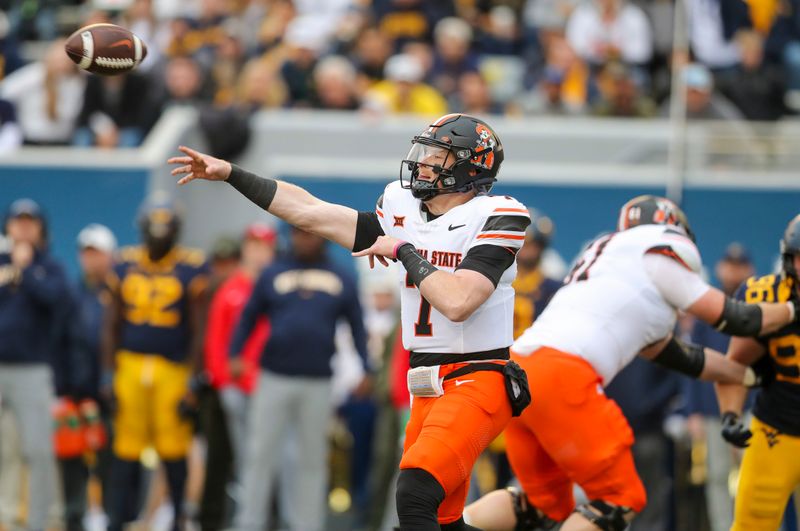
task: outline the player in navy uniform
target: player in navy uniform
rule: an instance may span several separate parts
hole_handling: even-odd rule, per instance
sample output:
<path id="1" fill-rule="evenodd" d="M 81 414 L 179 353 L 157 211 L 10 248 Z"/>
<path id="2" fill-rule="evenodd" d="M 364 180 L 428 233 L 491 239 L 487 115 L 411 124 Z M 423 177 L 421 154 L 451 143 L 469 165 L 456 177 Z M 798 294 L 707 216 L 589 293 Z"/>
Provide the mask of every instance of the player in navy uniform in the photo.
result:
<path id="1" fill-rule="evenodd" d="M 190 380 L 202 365 L 202 319 L 208 269 L 203 254 L 177 245 L 180 222 L 177 211 L 169 203 L 153 203 L 144 208 L 139 220 L 144 245 L 123 248 L 115 272 L 117 277 L 107 320 L 105 346 L 106 368 L 113 371 L 113 396 L 116 402 L 113 449 L 115 461 L 112 467 L 112 511 L 110 529 L 119 530 L 125 522 L 135 520 L 140 478 L 139 458 L 143 450 L 152 445 L 164 464 L 175 514 L 174 528 L 181 522 L 183 497 L 187 473 L 186 457 L 190 448 L 192 433 L 191 423 L 181 413 L 181 407 L 195 400 L 190 391 Z M 105 377 L 105 393 L 110 394 L 110 377 Z"/>
<path id="2" fill-rule="evenodd" d="M 745 387 L 734 385 L 716 385 L 722 419 L 722 435 L 729 443 L 739 447 L 747 447 L 741 465 L 732 531 L 769 531 L 778 529 L 790 495 L 800 483 L 800 360 L 800 324 L 794 322 L 768 335 L 757 338 L 732 337 L 727 355 L 740 363 L 753 364 L 767 375 L 766 382 L 757 395 L 749 429 L 745 426 L 741 416 L 747 392 Z M 737 298 L 749 303 L 784 302 L 797 295 L 800 266 L 800 214 L 789 223 L 781 242 L 782 268 L 781 273 L 748 279 L 739 290 Z"/>

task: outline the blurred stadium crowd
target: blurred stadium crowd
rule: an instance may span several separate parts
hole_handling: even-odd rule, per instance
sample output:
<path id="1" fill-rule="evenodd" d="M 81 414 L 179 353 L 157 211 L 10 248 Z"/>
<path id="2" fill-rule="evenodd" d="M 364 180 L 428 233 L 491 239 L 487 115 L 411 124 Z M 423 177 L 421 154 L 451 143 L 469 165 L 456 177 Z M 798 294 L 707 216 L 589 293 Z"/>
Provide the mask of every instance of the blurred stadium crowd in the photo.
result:
<path id="1" fill-rule="evenodd" d="M 689 117 L 775 121 L 800 109 L 800 7 L 797 0 L 686 0 L 676 18 L 674 2 L 663 0 L 290 0 L 92 0 L 86 3 L 51 0 L 4 0 L 0 28 L 3 82 L 0 88 L 2 125 L 18 124 L 1 137 L 5 149 L 16 144 L 137 146 L 166 106 L 192 104 L 207 110 L 206 130 L 225 128 L 240 134 L 218 139 L 220 152 L 227 155 L 245 135 L 243 122 L 255 110 L 273 108 L 358 109 L 373 113 L 415 113 L 435 116 L 450 111 L 478 114 L 499 113 L 514 116 L 550 114 L 649 117 L 668 114 L 671 64 L 688 65 L 683 71 Z M 112 21 L 131 29 L 148 44 L 150 54 L 135 74 L 107 79 L 82 75 L 63 53 L 63 37 L 83 24 Z"/>

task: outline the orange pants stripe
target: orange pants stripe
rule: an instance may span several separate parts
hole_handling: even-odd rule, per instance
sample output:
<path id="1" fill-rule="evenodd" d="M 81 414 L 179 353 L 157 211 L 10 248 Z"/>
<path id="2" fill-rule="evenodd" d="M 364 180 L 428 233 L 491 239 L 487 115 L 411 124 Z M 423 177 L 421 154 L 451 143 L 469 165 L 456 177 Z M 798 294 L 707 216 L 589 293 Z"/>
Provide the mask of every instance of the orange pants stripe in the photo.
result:
<path id="1" fill-rule="evenodd" d="M 439 508 L 438 519 L 441 524 L 452 523 L 461 517 L 466 499 L 472 467 L 479 456 L 503 430 L 512 416 L 506 392 L 503 374 L 491 371 L 480 371 L 444 382 L 444 395 L 436 398 L 413 397 L 410 418 L 406 428 L 404 451 L 400 465 L 401 469 L 420 468 L 434 476 L 444 489 L 446 496 Z M 451 364 L 441 366 L 440 376 L 444 376 L 465 364 Z"/>
<path id="2" fill-rule="evenodd" d="M 634 440 L 632 430 L 618 406 L 604 394 L 601 379 L 589 363 L 579 357 L 548 348 L 541 348 L 526 357 L 512 355 L 513 359 L 527 371 L 533 401 L 520 417 L 512 419 L 505 433 L 509 460 L 531 503 L 553 519 L 561 521 L 568 517 L 575 507 L 572 491 L 573 482 L 579 484 L 591 500 L 595 499 L 641 511 L 646 503 L 645 490 L 636 472 L 630 448 Z"/>

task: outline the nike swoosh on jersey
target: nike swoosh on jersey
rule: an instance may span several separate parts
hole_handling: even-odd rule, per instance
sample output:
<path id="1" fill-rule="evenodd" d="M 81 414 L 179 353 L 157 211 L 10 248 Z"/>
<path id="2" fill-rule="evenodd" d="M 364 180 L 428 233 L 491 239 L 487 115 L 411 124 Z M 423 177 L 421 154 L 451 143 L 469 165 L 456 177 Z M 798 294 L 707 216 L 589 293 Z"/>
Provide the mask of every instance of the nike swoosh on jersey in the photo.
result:
<path id="1" fill-rule="evenodd" d="M 466 383 L 473 382 L 475 381 L 473 380 L 457 380 L 459 379 L 455 380 L 455 385 L 458 386 L 459 386 Z"/>
<path id="2" fill-rule="evenodd" d="M 466 224 L 456 225 L 455 226 L 451 224 L 448 228 L 449 231 L 452 231 L 459 228 L 466 226 Z"/>

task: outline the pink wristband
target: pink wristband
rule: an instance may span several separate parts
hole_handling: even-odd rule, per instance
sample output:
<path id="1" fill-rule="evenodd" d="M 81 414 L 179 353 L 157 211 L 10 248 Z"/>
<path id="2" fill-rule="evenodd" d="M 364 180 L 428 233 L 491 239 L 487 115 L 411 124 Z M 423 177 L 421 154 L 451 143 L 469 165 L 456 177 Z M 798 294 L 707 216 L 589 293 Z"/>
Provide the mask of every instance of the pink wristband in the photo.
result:
<path id="1" fill-rule="evenodd" d="M 401 246 L 405 245 L 406 244 L 410 242 L 403 241 L 401 240 L 395 245 L 393 249 L 392 258 L 396 260 L 397 258 L 397 252 Z"/>

